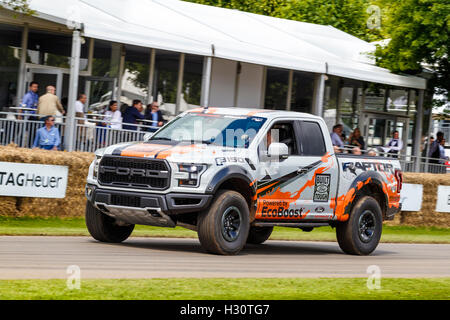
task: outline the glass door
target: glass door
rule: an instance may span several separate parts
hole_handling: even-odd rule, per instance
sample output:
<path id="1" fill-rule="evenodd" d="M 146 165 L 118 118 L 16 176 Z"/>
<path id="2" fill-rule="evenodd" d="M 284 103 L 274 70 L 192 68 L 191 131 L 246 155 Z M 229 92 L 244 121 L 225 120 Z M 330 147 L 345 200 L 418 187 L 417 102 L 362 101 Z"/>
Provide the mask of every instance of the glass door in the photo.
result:
<path id="1" fill-rule="evenodd" d="M 101 112 L 107 108 L 111 100 L 116 100 L 116 94 L 117 80 L 116 78 L 98 77 L 83 77 L 85 81 L 85 92 L 87 96 L 88 100 L 87 105 L 87 112 L 97 113 Z"/>
<path id="2" fill-rule="evenodd" d="M 68 94 L 63 91 L 63 81 L 64 79 L 63 74 L 69 71 L 64 69 L 44 66 L 40 67 L 34 66 L 27 66 L 27 77 L 26 90 L 28 90 L 28 87 L 31 81 L 36 81 L 39 85 L 39 90 L 38 92 L 39 96 L 46 94 L 46 87 L 50 85 L 56 87 L 56 94 L 60 100 L 63 98 L 63 94 Z"/>
<path id="3" fill-rule="evenodd" d="M 402 139 L 405 149 L 407 145 L 408 131 L 409 124 L 408 121 L 408 117 L 398 115 L 386 114 L 364 113 L 362 121 L 362 133 L 367 142 L 367 148 L 375 148 L 385 146 L 392 138 L 394 131 L 398 131 L 400 139 Z"/>

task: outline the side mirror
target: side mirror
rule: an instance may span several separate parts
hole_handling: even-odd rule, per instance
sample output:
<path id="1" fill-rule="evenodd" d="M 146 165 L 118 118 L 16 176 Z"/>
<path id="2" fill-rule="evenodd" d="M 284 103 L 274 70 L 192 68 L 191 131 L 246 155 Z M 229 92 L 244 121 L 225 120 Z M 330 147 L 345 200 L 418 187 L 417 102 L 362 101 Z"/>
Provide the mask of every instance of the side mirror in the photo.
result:
<path id="1" fill-rule="evenodd" d="M 271 143 L 268 149 L 268 157 L 276 159 L 287 159 L 289 154 L 289 150 L 287 145 L 283 143 Z"/>

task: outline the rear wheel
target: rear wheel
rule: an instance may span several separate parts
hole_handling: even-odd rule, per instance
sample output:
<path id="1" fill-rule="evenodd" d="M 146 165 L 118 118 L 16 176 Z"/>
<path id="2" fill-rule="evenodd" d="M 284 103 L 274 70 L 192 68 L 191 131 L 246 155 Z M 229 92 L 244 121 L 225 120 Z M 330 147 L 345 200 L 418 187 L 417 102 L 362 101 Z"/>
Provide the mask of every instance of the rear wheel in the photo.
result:
<path id="1" fill-rule="evenodd" d="M 372 197 L 368 196 L 364 196 L 356 203 L 351 212 L 349 219 L 345 222 L 338 223 L 336 227 L 336 233 L 338 242 L 341 249 L 347 254 L 360 255 L 367 255 L 373 252 L 378 245 L 381 237 L 382 229 L 382 213 L 379 203 Z"/>
<path id="2" fill-rule="evenodd" d="M 247 239 L 247 243 L 254 244 L 261 244 L 268 240 L 271 235 L 273 231 L 273 227 L 256 227 L 252 226 L 250 229 L 249 234 Z"/>
<path id="3" fill-rule="evenodd" d="M 119 225 L 115 219 L 103 213 L 92 205 L 91 201 L 87 201 L 86 206 L 85 217 L 86 225 L 90 234 L 95 239 L 102 242 L 119 243 L 127 239 L 131 234 L 134 228 L 134 225 Z"/>
<path id="4" fill-rule="evenodd" d="M 249 211 L 247 203 L 243 196 L 235 191 L 225 190 L 220 190 L 217 194 L 210 208 L 200 213 L 198 217 L 198 236 L 203 248 L 212 253 L 224 255 L 233 255 L 239 253 L 245 245 L 248 236 L 249 228 Z"/>

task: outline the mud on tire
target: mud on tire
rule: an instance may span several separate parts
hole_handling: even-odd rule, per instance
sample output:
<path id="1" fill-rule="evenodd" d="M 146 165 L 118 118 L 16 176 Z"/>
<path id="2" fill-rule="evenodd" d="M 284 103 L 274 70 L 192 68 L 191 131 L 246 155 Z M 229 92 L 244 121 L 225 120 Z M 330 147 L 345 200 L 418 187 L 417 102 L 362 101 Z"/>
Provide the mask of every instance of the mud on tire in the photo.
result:
<path id="1" fill-rule="evenodd" d="M 248 237 L 249 228 L 249 209 L 246 201 L 241 194 L 234 191 L 226 190 L 220 190 L 216 195 L 210 208 L 199 213 L 197 229 L 200 242 L 203 248 L 207 251 L 211 253 L 223 255 L 233 255 L 239 253 L 245 245 Z"/>
<path id="2" fill-rule="evenodd" d="M 87 228 L 92 237 L 97 240 L 103 242 L 115 243 L 119 243 L 127 239 L 131 234 L 134 228 L 134 225 L 121 226 L 116 223 L 115 219 L 104 214 L 92 205 L 91 201 L 87 201 L 86 205 L 85 218 Z"/>
<path id="3" fill-rule="evenodd" d="M 377 247 L 381 237 L 382 227 L 382 212 L 379 204 L 373 197 L 365 196 L 360 198 L 351 211 L 349 219 L 345 222 L 341 222 L 337 224 L 336 231 L 337 239 L 340 247 L 346 254 L 361 255 L 367 255 L 373 252 Z"/>

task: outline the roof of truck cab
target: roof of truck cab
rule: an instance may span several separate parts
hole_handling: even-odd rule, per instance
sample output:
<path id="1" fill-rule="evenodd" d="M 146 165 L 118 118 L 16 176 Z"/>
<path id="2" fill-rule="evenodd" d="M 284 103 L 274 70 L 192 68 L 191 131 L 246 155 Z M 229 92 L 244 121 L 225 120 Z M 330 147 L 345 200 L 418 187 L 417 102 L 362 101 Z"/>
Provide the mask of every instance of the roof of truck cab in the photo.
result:
<path id="1" fill-rule="evenodd" d="M 202 108 L 197 108 L 189 110 L 187 113 L 193 113 L 216 114 L 226 115 L 243 116 L 256 116 L 265 118 L 270 119 L 278 117 L 293 117 L 297 118 L 301 117 L 304 118 L 317 119 L 321 119 L 320 117 L 310 114 L 290 111 L 278 110 L 265 109 L 245 108 L 229 107 L 223 108 L 209 107 L 208 109 Z"/>

